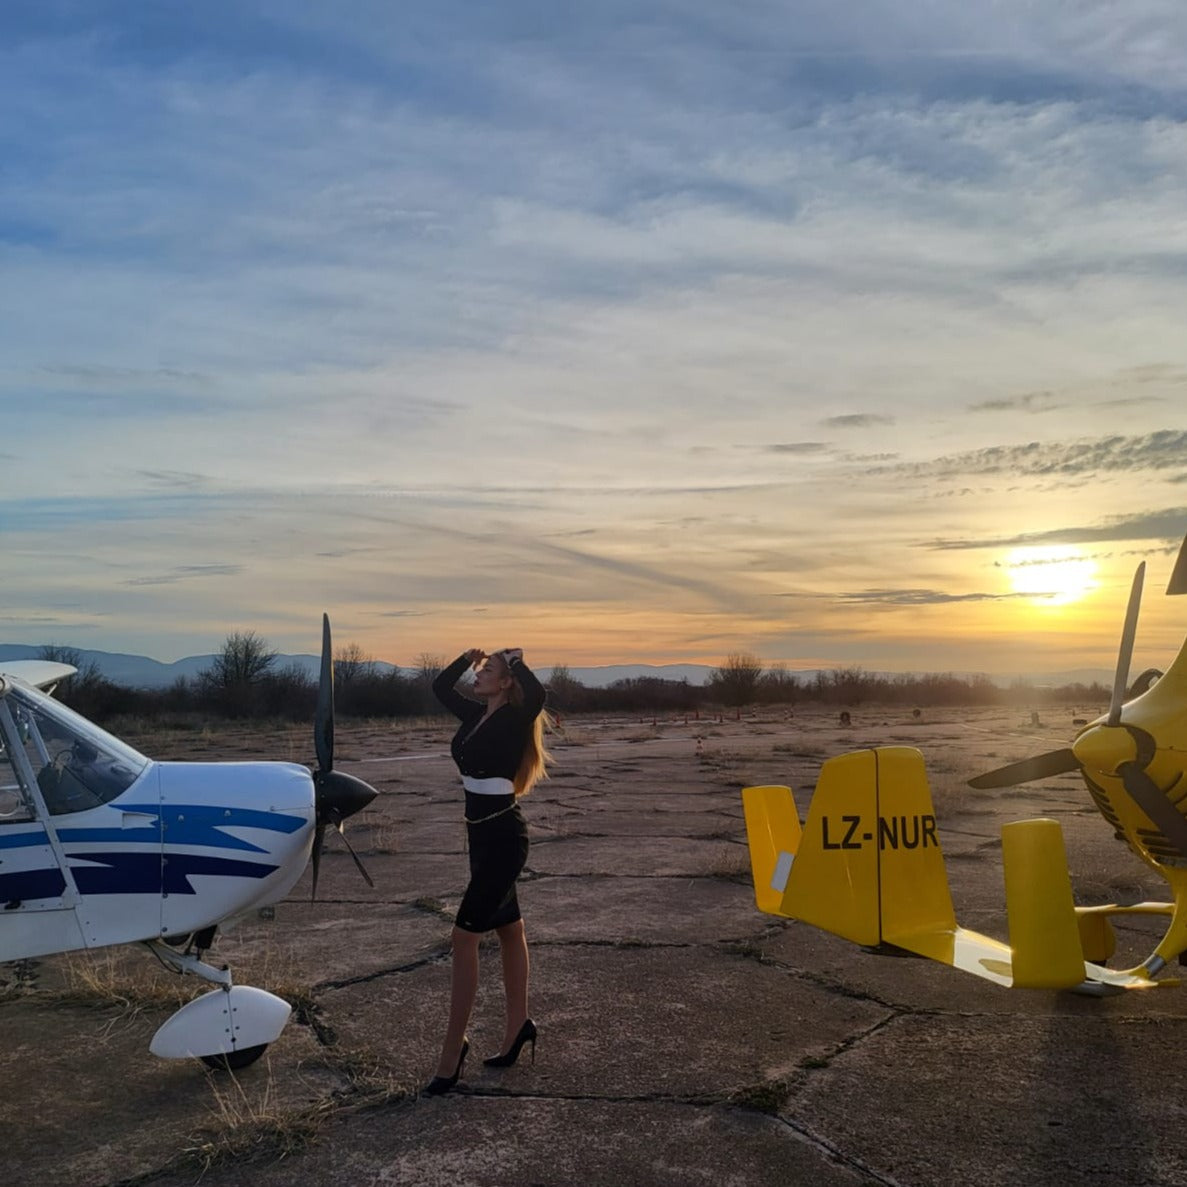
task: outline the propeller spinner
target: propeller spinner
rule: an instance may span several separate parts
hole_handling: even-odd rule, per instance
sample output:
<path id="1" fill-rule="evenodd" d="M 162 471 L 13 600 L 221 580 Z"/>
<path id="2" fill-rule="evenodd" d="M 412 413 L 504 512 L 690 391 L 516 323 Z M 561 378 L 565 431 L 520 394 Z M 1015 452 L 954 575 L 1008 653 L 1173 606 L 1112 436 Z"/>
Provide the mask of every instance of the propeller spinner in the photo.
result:
<path id="1" fill-rule="evenodd" d="M 314 744 L 318 766 L 313 775 L 315 794 L 315 831 L 312 854 L 312 889 L 311 900 L 315 900 L 319 876 L 321 852 L 326 828 L 331 826 L 338 832 L 367 884 L 374 887 L 373 881 L 346 837 L 343 825 L 347 818 L 366 807 L 377 795 L 376 790 L 359 778 L 333 769 L 334 737 L 334 700 L 331 632 L 328 615 L 323 614 L 323 637 L 318 697 L 314 726 Z"/>

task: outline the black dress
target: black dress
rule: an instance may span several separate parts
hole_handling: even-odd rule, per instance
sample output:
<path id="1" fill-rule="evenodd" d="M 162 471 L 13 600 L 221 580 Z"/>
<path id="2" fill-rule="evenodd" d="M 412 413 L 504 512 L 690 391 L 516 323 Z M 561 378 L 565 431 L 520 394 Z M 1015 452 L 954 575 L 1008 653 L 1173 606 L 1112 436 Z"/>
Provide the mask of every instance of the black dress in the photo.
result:
<path id="1" fill-rule="evenodd" d="M 465 790 L 470 879 L 457 913 L 455 924 L 463 930 L 481 933 L 513 923 L 521 918 L 515 883 L 525 864 L 529 847 L 527 827 L 513 793 Z M 523 692 L 524 705 L 503 704 L 482 721 L 486 706 L 457 692 L 454 686 L 470 665 L 466 655 L 461 655 L 433 681 L 433 690 L 439 701 L 461 720 L 451 743 L 451 753 L 466 784 L 496 786 L 514 779 L 537 716 L 544 706 L 545 691 L 523 660 L 513 660 L 508 667 Z"/>

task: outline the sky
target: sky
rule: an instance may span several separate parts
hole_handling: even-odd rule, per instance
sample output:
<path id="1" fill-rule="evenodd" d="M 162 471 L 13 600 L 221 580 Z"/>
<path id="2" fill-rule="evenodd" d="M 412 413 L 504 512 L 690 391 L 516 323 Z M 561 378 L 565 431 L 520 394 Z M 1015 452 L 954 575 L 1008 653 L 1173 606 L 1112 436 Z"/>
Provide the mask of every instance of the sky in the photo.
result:
<path id="1" fill-rule="evenodd" d="M 16 0 L 0 14 L 0 641 L 135 652 L 166 661 L 216 650 L 229 631 L 254 629 L 282 652 L 317 651 L 321 611 L 330 612 L 337 641 L 391 662 L 514 645 L 540 666 L 721 661 L 738 650 L 793 668 L 1010 673 L 1112 666 L 1134 566 L 1150 566 L 1134 663 L 1165 667 L 1187 631 L 1187 600 L 1162 597 L 1187 519 L 1187 9 L 1177 0 L 915 0 L 736 0 L 605 0 L 595 5 L 457 0 L 214 0 L 187 6 L 94 0 Z"/>

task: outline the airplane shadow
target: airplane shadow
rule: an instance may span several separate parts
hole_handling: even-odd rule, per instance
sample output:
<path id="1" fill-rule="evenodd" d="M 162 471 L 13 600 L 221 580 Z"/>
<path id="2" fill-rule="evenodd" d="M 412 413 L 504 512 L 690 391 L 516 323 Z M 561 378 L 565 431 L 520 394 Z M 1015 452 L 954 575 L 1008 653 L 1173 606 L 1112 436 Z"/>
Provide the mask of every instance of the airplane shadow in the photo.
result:
<path id="1" fill-rule="evenodd" d="M 1181 1099 L 1181 1091 L 1168 1085 L 1160 1074 L 1166 1062 L 1167 1027 L 1177 1034 L 1179 1019 L 1145 1013 L 1142 1003 L 1147 993 L 1172 993 L 1176 990 L 1152 990 L 1099 1001 L 1071 994 L 1052 995 L 1047 1015 L 1034 1014 L 1036 1044 L 1029 1076 L 1025 1071 L 1025 1058 L 1019 1085 L 1018 1139 L 1014 1145 L 1014 1183 L 1113 1184 L 1173 1185 L 1182 1183 L 1184 1164 L 1176 1142 L 1167 1143 L 1167 1126 L 1160 1104 Z"/>

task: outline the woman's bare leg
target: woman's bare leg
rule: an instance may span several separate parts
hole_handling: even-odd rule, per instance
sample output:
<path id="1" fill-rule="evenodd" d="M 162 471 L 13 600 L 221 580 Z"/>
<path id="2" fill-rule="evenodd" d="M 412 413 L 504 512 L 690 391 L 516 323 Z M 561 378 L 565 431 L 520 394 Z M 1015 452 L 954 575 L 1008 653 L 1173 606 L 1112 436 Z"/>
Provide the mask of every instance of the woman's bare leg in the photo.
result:
<path id="1" fill-rule="evenodd" d="M 506 1028 L 501 1053 L 508 1051 L 528 1016 L 529 954 L 524 923 L 522 919 L 496 929 L 500 945 L 506 1006 L 505 1023 Z"/>
<path id="2" fill-rule="evenodd" d="M 448 1025 L 436 1074 L 443 1077 L 452 1077 L 456 1071 L 468 1022 L 477 996 L 479 973 L 479 934 L 466 931 L 455 926 L 452 933 L 451 995 Z"/>

